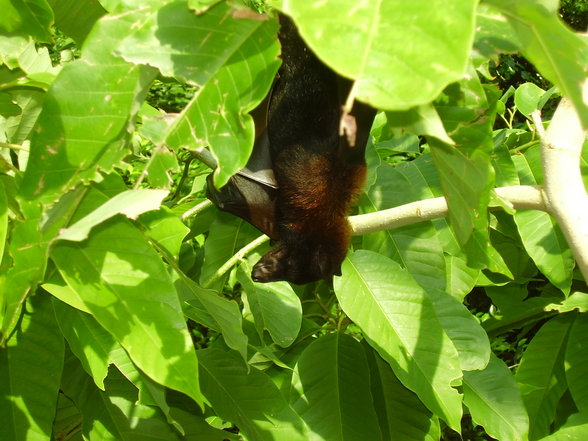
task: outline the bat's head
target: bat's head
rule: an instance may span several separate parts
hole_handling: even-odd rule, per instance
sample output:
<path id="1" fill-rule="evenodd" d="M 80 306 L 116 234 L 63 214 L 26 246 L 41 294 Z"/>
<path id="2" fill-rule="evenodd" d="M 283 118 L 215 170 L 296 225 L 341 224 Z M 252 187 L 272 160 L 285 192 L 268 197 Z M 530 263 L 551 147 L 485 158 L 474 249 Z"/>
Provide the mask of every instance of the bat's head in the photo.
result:
<path id="1" fill-rule="evenodd" d="M 252 279 L 257 282 L 288 281 L 297 284 L 304 284 L 328 278 L 334 275 L 341 275 L 341 263 L 344 257 L 338 253 L 334 253 L 326 246 L 322 244 L 314 246 L 290 246 L 280 243 L 264 255 L 255 265 L 252 272 Z"/>

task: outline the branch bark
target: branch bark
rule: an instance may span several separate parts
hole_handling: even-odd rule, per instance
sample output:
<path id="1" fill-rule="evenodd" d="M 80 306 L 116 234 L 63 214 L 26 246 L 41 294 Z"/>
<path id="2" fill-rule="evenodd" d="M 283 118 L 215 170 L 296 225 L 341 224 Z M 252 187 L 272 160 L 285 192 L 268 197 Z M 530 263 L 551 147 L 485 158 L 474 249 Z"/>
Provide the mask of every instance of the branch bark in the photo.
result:
<path id="1" fill-rule="evenodd" d="M 353 235 L 360 235 L 383 230 L 397 228 L 402 226 L 446 216 L 449 211 L 444 196 L 439 198 L 427 199 L 380 211 L 361 215 L 351 216 L 349 220 L 352 228 Z M 540 187 L 528 186 L 512 186 L 495 188 L 497 195 L 511 204 L 514 209 L 534 209 L 546 211 L 543 194 Z M 501 207 L 490 207 L 497 209 Z"/>
<path id="2" fill-rule="evenodd" d="M 569 99 L 563 98 L 558 106 L 548 127 L 544 133 L 541 119 L 538 112 L 532 115 L 534 123 L 538 129 L 541 141 L 545 201 L 548 212 L 554 216 L 566 238 L 584 278 L 588 281 L 588 195 L 583 183 L 580 167 L 580 160 L 583 144 L 586 138 L 586 132 L 582 127 L 579 116 Z M 588 93 L 588 82 L 584 83 L 584 93 Z"/>

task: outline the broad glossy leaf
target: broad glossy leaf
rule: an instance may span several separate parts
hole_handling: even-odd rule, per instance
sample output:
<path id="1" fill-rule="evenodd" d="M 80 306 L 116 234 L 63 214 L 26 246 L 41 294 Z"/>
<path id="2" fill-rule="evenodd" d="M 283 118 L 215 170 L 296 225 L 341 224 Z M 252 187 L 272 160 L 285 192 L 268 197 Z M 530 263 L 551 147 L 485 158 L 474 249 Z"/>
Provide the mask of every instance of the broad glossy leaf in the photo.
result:
<path id="1" fill-rule="evenodd" d="M 569 330 L 573 323 L 573 315 L 561 315 L 544 324 L 528 346 L 523 356 L 515 377 L 523 395 L 523 399 L 529 415 L 530 428 L 529 435 L 530 439 L 537 439 L 549 433 L 550 426 L 554 419 L 557 404 L 567 387 L 564 368 L 564 358 Z"/>
<path id="2" fill-rule="evenodd" d="M 477 8 L 476 15 L 476 31 L 474 43 L 474 48 L 484 60 L 503 52 L 512 52 L 517 50 L 519 46 L 515 31 L 502 15 L 495 10 L 484 3 L 480 3 Z"/>
<path id="3" fill-rule="evenodd" d="M 570 416 L 570 418 L 552 435 L 542 438 L 541 441 L 584 441 L 588 432 L 588 412 L 584 411 Z"/>
<path id="4" fill-rule="evenodd" d="M 481 270 L 468 267 L 464 259 L 449 255 L 445 255 L 447 284 L 446 285 L 446 292 L 463 302 L 466 295 L 469 294 L 475 285 Z"/>
<path id="5" fill-rule="evenodd" d="M 111 367 L 105 382 L 105 391 L 99 390 L 74 357 L 70 355 L 66 360 L 62 388 L 64 392 L 76 405 L 83 417 L 82 430 L 85 439 L 92 441 L 142 441 L 146 439 L 157 439 L 169 441 L 178 441 L 178 437 L 159 409 L 137 403 L 137 390 L 115 367 Z"/>
<path id="6" fill-rule="evenodd" d="M 234 352 L 227 353 L 217 349 L 210 348 L 198 351 L 201 384 L 203 393 L 212 406 L 216 414 L 225 420 L 233 422 L 248 439 L 259 441 L 309 441 L 307 429 L 303 421 L 292 409 L 285 400 L 278 389 L 268 376 L 255 368 L 248 368 L 240 357 Z"/>
<path id="7" fill-rule="evenodd" d="M 145 227 L 145 234 L 159 246 L 176 259 L 178 259 L 182 243 L 185 237 L 191 231 L 186 225 L 166 207 L 162 207 L 159 211 L 153 211 L 143 214 L 139 219 L 140 223 Z"/>
<path id="8" fill-rule="evenodd" d="M 519 210 L 515 215 L 515 220 L 523 243 L 527 252 L 541 272 L 556 286 L 565 293 L 569 293 L 572 280 L 574 264 L 573 255 L 561 231 L 555 221 L 547 213 L 529 210 Z M 520 177 L 521 185 L 541 185 L 543 181 L 540 158 L 540 148 L 531 148 L 523 155 L 517 155 L 513 159 Z"/>
<path id="9" fill-rule="evenodd" d="M 204 262 L 201 269 L 200 280 L 200 284 L 207 288 L 211 288 L 220 289 L 226 280 L 227 274 L 219 278 L 216 274 L 217 270 L 240 249 L 248 243 L 260 235 L 259 231 L 248 223 L 230 214 L 223 212 L 218 212 L 218 216 L 211 226 L 204 247 Z"/>
<path id="10" fill-rule="evenodd" d="M 82 242 L 59 242 L 52 249 L 52 257 L 68 285 L 81 296 L 86 306 L 102 327 L 109 331 L 126 350 L 138 367 L 154 380 L 169 387 L 184 392 L 196 401 L 202 402 L 197 380 L 197 363 L 191 339 L 185 323 L 176 291 L 169 275 L 159 256 L 142 235 L 128 220 L 118 217 L 103 223 L 99 229 L 95 229 L 87 240 Z"/>
<path id="11" fill-rule="evenodd" d="M 416 225 L 412 225 L 367 235 L 363 239 L 364 247 L 392 257 L 407 270 L 431 298 L 438 318 L 442 326 L 453 342 L 460 355 L 462 369 L 481 369 L 486 366 L 490 352 L 487 336 L 477 321 L 464 306 L 446 293 L 446 262 L 439 235 L 431 222 L 421 222 Z M 433 197 L 421 170 L 411 162 L 391 167 L 386 164 L 378 168 L 376 181 L 369 189 L 362 201 L 362 211 L 370 211 L 397 206 L 423 198 Z"/>
<path id="12" fill-rule="evenodd" d="M 302 319 L 302 308 L 300 300 L 288 283 L 284 282 L 277 282 L 269 284 L 259 284 L 252 281 L 249 275 L 243 269 L 239 269 L 237 276 L 244 290 L 243 301 L 247 303 L 253 315 L 256 328 L 260 336 L 264 336 L 262 331 L 267 330 L 275 343 L 283 347 L 288 347 L 294 342 L 300 330 Z"/>
<path id="13" fill-rule="evenodd" d="M 515 106 L 521 113 L 529 118 L 531 113 L 539 108 L 539 103 L 542 97 L 546 92 L 533 83 L 524 83 L 516 89 L 514 98 Z"/>
<path id="14" fill-rule="evenodd" d="M 398 441 L 438 441 L 440 437 L 439 419 L 428 410 L 413 392 L 404 387 L 394 374 L 390 366 L 368 344 L 364 345 L 370 369 L 370 383 L 383 440 Z"/>
<path id="15" fill-rule="evenodd" d="M 470 49 L 473 39 L 476 2 L 468 0 L 457 2 L 445 0 L 414 0 L 410 2 L 385 2 L 372 0 L 359 3 L 340 0 L 329 0 L 312 4 L 298 1 L 284 0 L 282 4 L 283 10 L 293 17 L 302 35 L 318 56 L 344 76 L 357 80 L 354 90 L 358 98 L 377 107 L 391 110 L 408 108 L 429 102 L 437 96 L 447 84 L 458 80 L 465 71 Z M 410 35 L 410 44 L 406 43 Z"/>
<path id="16" fill-rule="evenodd" d="M 72 37 L 76 42 L 80 46 L 97 20 L 106 12 L 99 2 L 95 0 L 47 0 L 53 10 L 55 17 L 55 22 L 59 29 L 66 34 Z"/>
<path id="17" fill-rule="evenodd" d="M 312 441 L 344 441 L 382 440 L 374 407 L 369 382 L 369 370 L 366 356 L 361 344 L 352 337 L 345 334 L 338 333 L 320 337 L 304 350 L 295 367 L 295 380 L 293 385 L 298 397 L 292 404 L 293 408 L 307 424 L 312 432 L 308 439 Z"/>
<path id="18" fill-rule="evenodd" d="M 0 424 L 2 436 L 11 441 L 46 441 L 50 439 L 63 366 L 64 348 L 64 341 L 59 331 L 49 296 L 44 293 L 40 293 L 27 301 L 27 312 L 23 315 L 15 334 L 8 342 L 7 346 L 0 348 L 0 393 L 2 404 L 0 408 Z"/>
<path id="19" fill-rule="evenodd" d="M 512 374 L 506 365 L 493 354 L 485 370 L 464 372 L 463 388 L 464 394 L 464 402 L 470 411 L 474 422 L 484 427 L 487 434 L 500 441 L 523 441 L 528 439 L 529 419 L 520 392 Z"/>
<path id="20" fill-rule="evenodd" d="M 131 219 L 135 219 L 141 214 L 145 212 L 155 210 L 160 208 L 162 200 L 167 196 L 168 191 L 164 190 L 148 189 L 139 189 L 135 190 L 128 190 L 120 193 L 109 199 L 103 204 L 81 219 L 77 221 L 72 225 L 61 231 L 57 239 L 73 241 L 81 241 L 87 239 L 89 233 L 92 228 L 117 214 L 122 214 Z"/>
<path id="21" fill-rule="evenodd" d="M 38 198 L 44 202 L 51 203 L 62 193 L 82 180 L 100 180 L 99 170 L 111 170 L 126 154 L 126 143 L 129 135 L 128 131 L 149 84 L 156 73 L 150 68 L 133 65 L 113 56 L 112 52 L 121 35 L 127 34 L 132 23 L 124 15 L 100 20 L 86 41 L 82 58 L 64 66 L 48 92 L 37 124 L 38 130 L 32 135 L 29 162 L 20 191 L 27 198 Z"/>
<path id="22" fill-rule="evenodd" d="M 35 291 L 45 272 L 49 251 L 49 244 L 61 227 L 65 226 L 73 214 L 80 199 L 84 194 L 79 191 L 75 190 L 62 196 L 58 202 L 46 213 L 42 214 L 40 204 L 19 199 L 19 206 L 12 209 L 22 212 L 22 218 L 14 222 L 9 251 L 12 257 L 12 266 L 6 271 L 5 280 L 0 286 L 0 297 L 3 301 L 3 319 L 0 340 L 8 337 L 15 326 L 26 298 Z"/>
<path id="23" fill-rule="evenodd" d="M 215 292 L 209 289 L 204 289 L 188 278 L 184 275 L 181 275 L 175 282 L 179 294 L 182 301 L 182 307 L 186 316 L 191 319 L 222 334 L 227 346 L 235 350 L 240 353 L 245 361 L 247 358 L 247 346 L 248 340 L 242 329 L 242 317 L 240 309 L 237 303 L 219 295 Z"/>
<path id="24" fill-rule="evenodd" d="M 58 300 L 53 299 L 53 305 L 61 332 L 67 341 L 69 347 L 79 360 L 87 373 L 92 376 L 94 382 L 100 389 L 104 390 L 104 383 L 111 360 L 109 355 L 112 349 L 118 344 L 114 339 L 111 334 L 100 325 L 92 315 L 78 310 Z"/>
<path id="25" fill-rule="evenodd" d="M 178 160 L 174 153 L 166 147 L 160 146 L 153 149 L 151 154 L 151 158 L 145 170 L 145 172 L 150 183 L 154 187 L 156 187 L 169 189 L 173 182 L 170 173 L 179 171 L 179 167 Z"/>
<path id="26" fill-rule="evenodd" d="M 51 36 L 50 27 L 53 21 L 53 13 L 46 0 L 29 0 L 20 2 L 6 1 L 2 2 L 3 12 L 0 21 L 0 34 L 31 36 L 38 41 L 47 43 L 51 43 Z"/>
<path id="27" fill-rule="evenodd" d="M 569 295 L 566 299 L 559 303 L 554 303 L 550 304 L 545 307 L 546 310 L 556 310 L 560 312 L 568 312 L 572 311 L 576 309 L 580 312 L 588 312 L 588 294 L 584 292 L 575 291 Z"/>
<path id="28" fill-rule="evenodd" d="M 580 411 L 588 412 L 588 353 L 586 349 L 586 337 L 588 330 L 588 314 L 577 314 L 569 334 L 565 356 L 566 379 L 575 404 Z M 586 298 L 587 294 L 581 294 Z"/>
<path id="29" fill-rule="evenodd" d="M 22 109 L 22 113 L 17 117 L 7 119 L 7 131 L 8 141 L 17 144 L 22 144 L 30 135 L 34 125 L 41 110 L 44 93 L 34 90 L 21 89 L 11 93 L 12 99 Z"/>
<path id="30" fill-rule="evenodd" d="M 439 323 L 430 299 L 409 273 L 393 261 L 383 256 L 367 251 L 357 251 L 343 262 L 343 276 L 335 279 L 334 284 L 336 294 L 345 313 L 361 328 L 366 339 L 392 367 L 396 375 L 404 385 L 415 392 L 427 407 L 443 419 L 455 430 L 459 430 L 461 414 L 461 397 L 452 386 L 458 384 L 461 376 L 457 351 Z"/>
<path id="31" fill-rule="evenodd" d="M 152 6 L 150 13 L 146 14 L 143 7 L 131 16 L 136 25 L 120 45 L 118 49 L 125 59 L 137 63 L 148 64 L 157 67 L 164 76 L 172 76 L 200 87 L 189 104 L 178 117 L 166 134 L 166 144 L 174 149 L 185 147 L 194 149 L 208 145 L 220 165 L 215 172 L 215 184 L 222 187 L 229 177 L 244 166 L 253 146 L 254 134 L 253 120 L 247 113 L 259 104 L 267 93 L 279 65 L 277 57 L 279 49 L 275 35 L 277 27 L 275 21 L 263 16 L 243 18 L 228 3 L 222 2 L 201 15 L 197 15 L 189 9 L 186 1 L 175 1 Z"/>

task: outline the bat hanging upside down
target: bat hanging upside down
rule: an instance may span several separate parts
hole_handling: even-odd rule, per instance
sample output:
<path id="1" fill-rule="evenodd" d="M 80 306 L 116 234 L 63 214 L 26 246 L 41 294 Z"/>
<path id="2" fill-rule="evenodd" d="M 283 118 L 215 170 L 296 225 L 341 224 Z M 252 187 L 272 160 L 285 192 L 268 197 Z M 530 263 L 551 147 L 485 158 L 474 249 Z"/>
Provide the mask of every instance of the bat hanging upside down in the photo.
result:
<path id="1" fill-rule="evenodd" d="M 282 63 L 266 104 L 259 107 L 265 115 L 266 128 L 257 139 L 252 155 L 246 167 L 231 178 L 228 184 L 218 190 L 214 188 L 209 175 L 207 195 L 221 210 L 230 212 L 246 220 L 276 241 L 276 245 L 261 258 L 253 268 L 252 277 L 254 281 L 265 282 L 285 280 L 297 284 L 303 284 L 340 275 L 341 265 L 349 246 L 351 233 L 347 218 L 350 205 L 360 192 L 364 182 L 366 170 L 364 152 L 375 110 L 356 101 L 351 115 L 343 115 L 342 106 L 351 86 L 350 82 L 340 77 L 320 61 L 304 43 L 291 20 L 280 14 L 279 38 L 282 48 Z M 338 131 L 343 117 L 347 130 L 342 136 Z"/>

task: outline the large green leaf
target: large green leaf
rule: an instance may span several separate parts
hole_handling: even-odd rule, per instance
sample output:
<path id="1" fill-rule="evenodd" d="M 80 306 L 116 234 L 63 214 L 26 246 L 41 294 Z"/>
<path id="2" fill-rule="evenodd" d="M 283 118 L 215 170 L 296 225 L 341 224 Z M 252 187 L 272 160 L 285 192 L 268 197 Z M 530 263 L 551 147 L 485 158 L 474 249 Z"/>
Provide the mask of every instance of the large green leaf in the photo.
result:
<path id="1" fill-rule="evenodd" d="M 16 2 L 8 0 L 4 0 L 0 3 L 3 11 L 0 21 L 0 34 L 9 35 L 17 35 L 32 36 L 35 40 L 47 43 L 51 42 L 51 36 L 50 27 L 53 21 L 53 13 L 46 0 L 31 0 Z"/>
<path id="2" fill-rule="evenodd" d="M 220 289 L 226 280 L 227 274 L 220 276 L 216 273 L 220 267 L 240 249 L 245 245 L 260 235 L 259 231 L 248 223 L 230 214 L 223 212 L 219 212 L 217 217 L 211 226 L 204 247 L 204 262 L 201 269 L 200 278 L 200 284 L 205 287 L 210 288 Z"/>
<path id="3" fill-rule="evenodd" d="M 582 412 L 570 416 L 570 417 L 558 431 L 551 435 L 541 439 L 541 441 L 585 441 L 588 430 L 588 413 Z"/>
<path id="4" fill-rule="evenodd" d="M 526 349 L 515 377 L 523 395 L 523 399 L 529 415 L 530 428 L 529 433 L 530 439 L 537 439 L 549 433 L 550 427 L 554 419 L 557 405 L 567 387 L 564 368 L 564 354 L 569 330 L 573 323 L 573 315 L 563 315 L 550 320 L 539 331 Z"/>
<path id="5" fill-rule="evenodd" d="M 170 76 L 200 86 L 189 105 L 185 108 L 168 130 L 166 144 L 175 149 L 186 147 L 194 149 L 208 145 L 219 164 L 215 174 L 215 185 L 222 186 L 227 182 L 228 178 L 245 165 L 253 146 L 254 134 L 253 120 L 247 113 L 259 104 L 268 91 L 279 65 L 277 57 L 280 50 L 275 37 L 276 23 L 261 16 L 254 19 L 241 17 L 228 3 L 222 2 L 201 15 L 196 15 L 189 9 L 186 1 L 174 1 L 152 6 L 149 14 L 145 13 L 143 6 L 131 16 L 137 24 L 121 43 L 118 49 L 124 58 L 135 63 L 147 64 L 157 67 L 163 75 Z"/>
<path id="6" fill-rule="evenodd" d="M 366 339 L 392 367 L 396 375 L 404 385 L 416 393 L 427 407 L 447 422 L 449 426 L 459 431 L 461 415 L 461 397 L 452 386 L 459 384 L 461 373 L 457 351 L 439 323 L 430 299 L 425 292 L 406 271 L 393 261 L 383 256 L 367 251 L 358 251 L 343 262 L 343 276 L 335 279 L 334 284 L 336 294 L 344 311 L 362 330 Z"/>
<path id="7" fill-rule="evenodd" d="M 219 295 L 215 292 L 209 289 L 205 289 L 201 287 L 181 273 L 180 276 L 175 282 L 182 303 L 182 307 L 185 315 L 192 320 L 216 331 L 222 334 L 227 346 L 239 352 L 245 361 L 247 358 L 247 351 L 248 337 L 243 333 L 242 326 L 242 317 L 240 309 L 237 303 Z"/>
<path id="8" fill-rule="evenodd" d="M 439 420 L 423 404 L 413 392 L 404 387 L 394 374 L 389 364 L 384 361 L 372 348 L 364 343 L 364 348 L 366 352 L 370 369 L 370 383 L 383 440 L 398 441 L 438 441 L 440 437 L 440 431 Z"/>
<path id="9" fill-rule="evenodd" d="M 295 380 L 293 385 L 297 398 L 292 404 L 293 408 L 304 420 L 312 432 L 309 437 L 308 441 L 362 441 L 367 439 L 377 441 L 382 439 L 370 389 L 368 364 L 362 345 L 353 338 L 345 334 L 339 333 L 321 337 L 306 348 L 298 360 L 295 369 Z"/>
<path id="10" fill-rule="evenodd" d="M 363 239 L 364 247 L 378 252 L 384 255 L 391 256 L 408 271 L 431 298 L 439 321 L 459 352 L 462 369 L 482 369 L 486 366 L 490 352 L 490 348 L 487 336 L 477 321 L 461 303 L 445 293 L 446 283 L 446 262 L 439 235 L 431 222 L 421 222 L 417 224 L 367 235 Z M 362 201 L 362 210 L 370 211 L 397 206 L 422 198 L 433 197 L 421 170 L 411 162 L 391 167 L 386 164 L 378 168 L 376 181 L 369 189 Z"/>
<path id="11" fill-rule="evenodd" d="M 46 441 L 50 439 L 63 366 L 64 342 L 58 328 L 49 296 L 42 292 L 27 302 L 27 313 L 23 315 L 15 334 L 6 347 L 0 348 L 0 424 L 3 439 L 13 441 Z"/>
<path id="12" fill-rule="evenodd" d="M 529 210 L 519 210 L 514 216 L 521 239 L 527 252 L 541 272 L 556 286 L 565 293 L 569 293 L 572 281 L 574 264 L 573 254 L 568 245 L 563 234 L 554 220 L 547 213 Z M 541 185 L 543 181 L 539 148 L 531 148 L 523 155 L 517 155 L 513 159 L 520 177 L 521 185 Z"/>
<path id="13" fill-rule="evenodd" d="M 256 441 L 308 441 L 308 435 L 306 426 L 299 416 L 293 411 L 269 377 L 255 368 L 248 368 L 243 361 L 235 352 L 228 353 L 218 349 L 209 348 L 198 352 L 202 391 L 218 416 L 224 419 L 235 423 L 247 438 Z"/>
<path id="14" fill-rule="evenodd" d="M 53 305 L 58 322 L 62 333 L 68 343 L 69 347 L 79 360 L 88 374 L 91 375 L 95 383 L 100 389 L 104 390 L 104 380 L 107 376 L 108 368 L 111 360 L 109 355 L 114 346 L 118 344 L 109 332 L 104 329 L 90 314 L 78 310 L 54 298 Z"/>
<path id="15" fill-rule="evenodd" d="M 45 97 L 44 105 L 31 141 L 31 151 L 25 175 L 20 191 L 25 198 L 38 198 L 44 202 L 51 203 L 62 193 L 82 180 L 100 180 L 99 171 L 112 169 L 126 155 L 126 144 L 131 123 L 155 73 L 153 69 L 133 65 L 113 56 L 112 53 L 120 35 L 126 34 L 133 23 L 124 15 L 100 20 L 87 40 L 82 58 L 64 66 Z"/>
<path id="16" fill-rule="evenodd" d="M 97 20 L 106 13 L 98 0 L 47 0 L 54 12 L 56 24 L 60 30 L 75 39 L 80 46 Z"/>
<path id="17" fill-rule="evenodd" d="M 575 403 L 578 409 L 584 412 L 588 411 L 588 355 L 586 351 L 586 337 L 588 330 L 588 315 L 585 313 L 577 315 L 569 334 L 565 357 L 566 377 L 569 388 Z M 581 296 L 587 297 L 586 293 Z"/>
<path id="18" fill-rule="evenodd" d="M 169 426 L 162 413 L 155 407 L 142 405 L 137 403 L 137 390 L 116 368 L 111 367 L 105 383 L 105 391 L 99 390 L 74 357 L 70 355 L 66 360 L 62 388 L 67 397 L 73 400 L 83 417 L 82 430 L 85 439 L 92 441 L 141 441 L 147 439 L 156 439 L 174 441 L 180 440 L 175 431 Z"/>
<path id="19" fill-rule="evenodd" d="M 113 197 L 84 217 L 61 231 L 57 239 L 76 241 L 81 241 L 87 239 L 89 233 L 92 228 L 110 218 L 118 214 L 122 214 L 131 219 L 135 219 L 142 213 L 160 208 L 162 200 L 169 194 L 166 190 L 146 189 L 138 189 L 136 190 L 128 190 L 120 193 Z"/>
<path id="20" fill-rule="evenodd" d="M 357 80 L 355 92 L 360 100 L 371 103 L 376 107 L 388 109 L 404 109 L 429 102 L 437 96 L 447 84 L 458 80 L 464 74 L 474 34 L 474 15 L 476 2 L 471 0 L 457 2 L 446 0 L 414 0 L 410 2 L 399 2 L 372 0 L 359 3 L 342 0 L 329 0 L 318 3 L 283 0 L 283 10 L 293 17 L 302 35 L 317 55 L 344 76 Z"/>
<path id="21" fill-rule="evenodd" d="M 512 374 L 506 365 L 492 354 L 489 364 L 484 370 L 478 371 L 464 372 L 463 388 L 464 394 L 464 402 L 468 407 L 475 423 L 481 425 L 490 436 L 502 441 L 524 441 L 528 439 L 529 419 L 520 392 Z"/>
<path id="22" fill-rule="evenodd" d="M 257 284 L 252 281 L 249 275 L 243 269 L 239 269 L 237 276 L 244 290 L 243 298 L 253 315 L 255 325 L 259 334 L 263 339 L 263 331 L 267 330 L 275 343 L 283 347 L 288 347 L 294 342 L 300 330 L 302 319 L 302 308 L 300 300 L 288 283 L 284 282 L 277 282 L 269 284 Z"/>
<path id="23" fill-rule="evenodd" d="M 82 242 L 72 242 L 60 241 L 53 247 L 51 256 L 68 285 L 82 298 L 86 307 L 103 327 L 128 351 L 131 358 L 145 373 L 156 381 L 169 387 L 184 392 L 197 401 L 201 402 L 197 379 L 197 364 L 190 336 L 185 323 L 176 290 L 168 273 L 159 256 L 140 232 L 123 217 L 116 217 L 101 224 L 100 228 L 94 229 L 87 240 Z M 109 180 L 103 187 L 95 186 L 88 193 L 80 205 L 80 217 L 105 201 L 114 188 Z"/>

